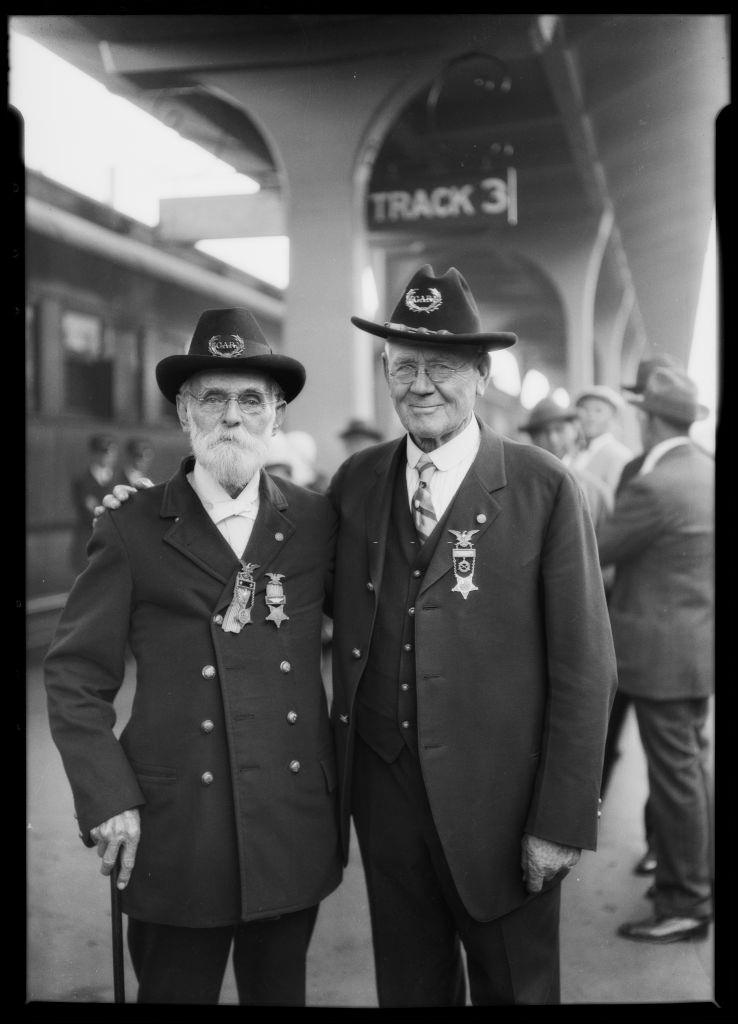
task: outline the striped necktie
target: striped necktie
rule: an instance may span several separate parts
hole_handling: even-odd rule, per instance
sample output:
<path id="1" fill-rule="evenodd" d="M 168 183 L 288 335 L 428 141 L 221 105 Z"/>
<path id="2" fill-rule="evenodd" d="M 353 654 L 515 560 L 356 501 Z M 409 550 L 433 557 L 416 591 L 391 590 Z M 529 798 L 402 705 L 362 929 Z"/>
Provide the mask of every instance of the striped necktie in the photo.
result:
<path id="1" fill-rule="evenodd" d="M 413 517 L 419 541 L 422 545 L 435 527 L 437 519 L 429 489 L 430 480 L 436 468 L 433 462 L 427 455 L 422 455 L 415 467 L 419 474 L 419 483 L 412 499 Z"/>

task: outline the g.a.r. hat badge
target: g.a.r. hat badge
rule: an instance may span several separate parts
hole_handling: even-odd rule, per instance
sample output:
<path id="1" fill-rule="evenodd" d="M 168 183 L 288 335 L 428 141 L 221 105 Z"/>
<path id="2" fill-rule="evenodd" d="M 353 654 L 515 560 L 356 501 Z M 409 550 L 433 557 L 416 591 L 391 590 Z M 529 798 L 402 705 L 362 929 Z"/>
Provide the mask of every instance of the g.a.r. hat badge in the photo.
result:
<path id="1" fill-rule="evenodd" d="M 419 294 L 417 288 L 410 288 L 407 292 L 404 299 L 406 307 L 414 312 L 432 313 L 442 305 L 443 300 L 440 291 L 434 287 L 430 287 L 428 290 Z"/>
<path id="2" fill-rule="evenodd" d="M 241 356 L 244 352 L 245 348 L 245 341 L 237 334 L 229 334 L 227 335 L 215 335 L 211 337 L 208 343 L 208 351 L 214 356 L 229 358 L 233 358 Z"/>

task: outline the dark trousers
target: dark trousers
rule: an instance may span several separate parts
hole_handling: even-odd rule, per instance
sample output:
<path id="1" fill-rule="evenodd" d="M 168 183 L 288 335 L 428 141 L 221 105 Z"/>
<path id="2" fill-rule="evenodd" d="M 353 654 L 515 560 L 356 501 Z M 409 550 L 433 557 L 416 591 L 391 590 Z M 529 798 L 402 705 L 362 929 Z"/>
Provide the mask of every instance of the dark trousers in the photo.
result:
<path id="1" fill-rule="evenodd" d="M 388 765 L 357 735 L 354 767 L 353 812 L 367 881 L 379 1003 L 380 1007 L 439 1006 L 465 1006 L 466 984 L 460 947 L 464 946 L 472 1004 L 479 1005 L 540 1004 L 559 1003 L 559 883 L 496 921 L 481 923 L 470 917 L 459 897 L 434 826 L 418 761 L 406 748 L 393 763 Z"/>
<path id="2" fill-rule="evenodd" d="M 608 722 L 604 754 L 604 758 L 601 787 L 601 796 L 604 801 L 612 776 L 614 766 L 620 755 L 619 744 L 627 712 L 632 700 L 631 696 L 618 690 L 615 695 Z M 651 813 L 648 799 L 644 807 L 644 833 L 646 844 L 649 850 L 653 849 Z"/>
<path id="3" fill-rule="evenodd" d="M 191 928 L 154 924 L 128 918 L 128 943 L 132 962 L 139 985 L 138 1003 L 217 1004 L 230 950 L 233 944 L 233 964 L 240 1005 L 304 1006 L 306 954 L 318 911 L 318 906 L 279 917 L 225 927 Z"/>
<path id="4" fill-rule="evenodd" d="M 638 697 L 633 699 L 648 769 L 649 799 L 657 864 L 654 880 L 656 888 L 654 907 L 657 915 L 708 918 L 712 915 L 712 830 L 711 784 L 705 761 L 707 746 L 704 730 L 708 707 L 708 699 L 654 701 Z"/>

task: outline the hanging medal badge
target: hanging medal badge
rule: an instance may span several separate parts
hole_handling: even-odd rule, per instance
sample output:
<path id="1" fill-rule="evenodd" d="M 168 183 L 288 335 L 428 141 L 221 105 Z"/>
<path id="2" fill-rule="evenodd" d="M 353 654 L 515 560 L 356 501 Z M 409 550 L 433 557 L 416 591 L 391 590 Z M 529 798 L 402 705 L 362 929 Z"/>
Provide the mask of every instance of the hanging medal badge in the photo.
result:
<path id="1" fill-rule="evenodd" d="M 457 584 L 452 588 L 452 592 L 459 592 L 466 601 L 470 592 L 480 589 L 473 583 L 473 576 L 476 558 L 476 548 L 471 545 L 471 538 L 478 530 L 463 531 L 449 530 L 457 539 L 456 543 L 452 550 L 452 557 L 453 569 Z"/>
<path id="2" fill-rule="evenodd" d="M 284 613 L 284 606 L 286 602 L 283 585 L 280 581 L 284 578 L 284 574 L 276 573 L 266 573 L 270 580 L 267 584 L 265 598 L 266 603 L 270 610 L 266 617 L 266 621 L 273 621 L 278 629 L 283 621 L 288 621 L 289 617 Z"/>
<path id="3" fill-rule="evenodd" d="M 239 633 L 245 624 L 251 624 L 251 612 L 253 605 L 255 586 L 253 574 L 258 564 L 244 563 L 237 574 L 231 603 L 225 614 L 222 625 L 223 632 Z"/>

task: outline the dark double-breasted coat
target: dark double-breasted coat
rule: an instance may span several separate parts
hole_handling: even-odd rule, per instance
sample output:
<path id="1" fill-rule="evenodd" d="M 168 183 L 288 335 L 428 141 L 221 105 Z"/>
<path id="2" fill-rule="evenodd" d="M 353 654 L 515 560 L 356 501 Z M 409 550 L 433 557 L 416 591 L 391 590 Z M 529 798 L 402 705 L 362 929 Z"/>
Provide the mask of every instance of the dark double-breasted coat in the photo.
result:
<path id="1" fill-rule="evenodd" d="M 484 922 L 509 912 L 528 898 L 521 875 L 521 840 L 524 832 L 574 847 L 595 848 L 600 780 L 608 711 L 616 685 L 615 659 L 593 528 L 581 488 L 558 460 L 540 449 L 510 441 L 482 424 L 479 452 L 455 497 L 445 525 L 451 531 L 477 531 L 471 539 L 476 551 L 473 592 L 465 599 L 455 591 L 449 531 L 437 542 L 414 607 L 419 760 L 434 820 L 458 892 L 472 917 Z M 354 703 L 370 649 L 375 611 L 382 598 L 382 582 L 394 483 L 405 459 L 405 438 L 359 452 L 341 466 L 329 492 L 340 518 L 334 597 L 334 699 L 332 708 L 341 781 L 342 837 L 347 849 L 354 735 Z"/>
<path id="2" fill-rule="evenodd" d="M 619 494 L 614 511 L 597 532 L 602 565 L 615 565 L 615 581 L 611 597 L 610 611 L 618 663 L 619 685 L 625 694 L 652 700 L 685 700 L 708 697 L 714 689 L 714 460 L 690 442 L 666 451 L 648 474 L 632 473 Z"/>
<path id="3" fill-rule="evenodd" d="M 252 621 L 237 634 L 223 632 L 221 619 L 231 599 L 239 562 L 186 480 L 191 458 L 169 482 L 139 493 L 119 510 L 102 515 L 92 534 L 89 565 L 73 587 L 45 664 L 51 729 L 72 786 L 81 835 L 90 846 L 89 830 L 122 810 L 140 806 L 142 831 L 135 868 L 123 898 L 123 911 L 138 919 L 178 926 L 211 927 L 278 915 L 315 905 L 339 884 L 342 869 L 338 836 L 335 753 L 320 669 L 322 608 L 335 543 L 335 517 L 327 498 L 262 473 L 259 511 L 243 560 L 257 565 Z M 132 714 L 118 741 L 114 734 L 113 700 L 122 682 L 127 641 L 138 663 Z M 268 573 L 281 573 L 288 619 L 278 627 L 268 617 L 265 594 Z"/>

